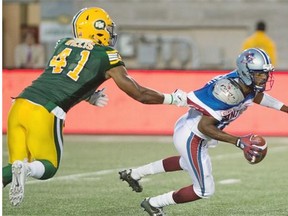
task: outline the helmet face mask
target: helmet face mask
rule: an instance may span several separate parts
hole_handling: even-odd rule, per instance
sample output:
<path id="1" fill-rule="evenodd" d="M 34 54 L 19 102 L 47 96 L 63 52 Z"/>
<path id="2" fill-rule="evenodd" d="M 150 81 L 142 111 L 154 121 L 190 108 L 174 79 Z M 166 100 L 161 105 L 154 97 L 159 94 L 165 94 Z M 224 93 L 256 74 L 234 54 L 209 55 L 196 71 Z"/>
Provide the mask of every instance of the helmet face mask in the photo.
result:
<path id="1" fill-rule="evenodd" d="M 266 83 L 269 82 L 270 84 L 270 89 L 272 88 L 273 82 L 273 76 L 272 72 L 274 71 L 274 67 L 272 65 L 269 57 L 263 50 L 256 48 L 252 48 L 244 51 L 239 55 L 236 62 L 237 64 L 237 72 L 240 78 L 244 83 L 245 85 L 250 86 L 256 91 L 261 92 L 266 90 Z M 260 74 L 262 78 L 259 78 Z"/>
<path id="2" fill-rule="evenodd" d="M 259 92 L 270 90 L 271 90 L 272 87 L 274 82 L 273 74 L 269 72 L 270 73 L 264 72 L 260 72 L 254 71 L 252 75 L 252 77 L 254 85 L 254 90 L 258 91 Z M 267 90 L 267 86 L 268 82 L 270 85 L 268 89 Z"/>
<path id="3" fill-rule="evenodd" d="M 85 8 L 79 11 L 74 17 L 72 21 L 73 34 L 75 38 L 80 38 L 93 40 L 95 43 L 106 46 L 114 46 L 116 42 L 117 38 L 117 34 L 115 32 L 115 24 L 109 16 L 107 12 L 100 8 L 94 7 L 90 8 Z"/>
<path id="4" fill-rule="evenodd" d="M 116 24 L 115 26 L 114 22 L 112 22 L 112 26 L 107 26 L 107 31 L 108 31 L 110 36 L 110 40 L 109 44 L 110 46 L 114 46 L 116 44 L 117 40 L 117 33 L 116 35 L 115 30 Z"/>

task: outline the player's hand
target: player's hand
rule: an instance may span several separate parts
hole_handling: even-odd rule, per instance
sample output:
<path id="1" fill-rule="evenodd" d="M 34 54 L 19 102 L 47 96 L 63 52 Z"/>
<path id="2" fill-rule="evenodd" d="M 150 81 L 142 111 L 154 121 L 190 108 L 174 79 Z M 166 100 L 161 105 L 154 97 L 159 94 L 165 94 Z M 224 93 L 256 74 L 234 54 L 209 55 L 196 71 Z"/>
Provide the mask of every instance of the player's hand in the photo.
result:
<path id="1" fill-rule="evenodd" d="M 171 94 L 173 99 L 172 102 L 172 104 L 174 104 L 178 106 L 179 107 L 183 107 L 187 106 L 187 93 L 179 89 L 177 89 Z"/>
<path id="2" fill-rule="evenodd" d="M 109 99 L 107 95 L 106 93 L 105 95 L 105 88 L 103 88 L 103 89 L 95 91 L 90 97 L 85 100 L 87 101 L 91 104 L 96 106 L 103 107 L 107 105 Z"/>
<path id="3" fill-rule="evenodd" d="M 262 154 L 261 153 L 262 149 L 257 147 L 256 145 L 257 143 L 255 141 L 251 140 L 252 134 L 251 134 L 238 138 L 236 145 L 238 147 L 241 149 L 248 155 L 252 158 L 253 156 L 258 157 Z"/>

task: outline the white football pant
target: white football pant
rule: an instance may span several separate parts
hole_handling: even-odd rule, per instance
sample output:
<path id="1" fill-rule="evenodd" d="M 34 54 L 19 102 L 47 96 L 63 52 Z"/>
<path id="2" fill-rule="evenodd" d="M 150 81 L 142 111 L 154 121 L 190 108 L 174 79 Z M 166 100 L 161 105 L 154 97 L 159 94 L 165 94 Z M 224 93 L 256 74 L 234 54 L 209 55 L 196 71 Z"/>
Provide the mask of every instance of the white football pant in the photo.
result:
<path id="1" fill-rule="evenodd" d="M 182 169 L 187 171 L 191 177 L 194 190 L 197 195 L 202 198 L 207 198 L 213 195 L 215 189 L 213 177 L 212 173 L 212 169 L 210 157 L 208 153 L 208 147 L 207 140 L 199 137 L 191 130 L 191 123 L 196 124 L 193 128 L 197 127 L 199 121 L 198 117 L 194 119 L 188 118 L 186 114 L 177 121 L 175 125 L 173 138 L 175 146 L 181 157 L 180 160 L 180 165 Z"/>

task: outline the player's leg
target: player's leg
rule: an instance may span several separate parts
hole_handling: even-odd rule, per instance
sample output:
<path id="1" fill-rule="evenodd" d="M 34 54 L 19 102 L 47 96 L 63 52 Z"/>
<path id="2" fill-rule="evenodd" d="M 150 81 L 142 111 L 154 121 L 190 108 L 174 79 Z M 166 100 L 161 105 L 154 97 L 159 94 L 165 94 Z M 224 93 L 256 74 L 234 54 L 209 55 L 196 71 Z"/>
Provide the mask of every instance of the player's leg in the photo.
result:
<path id="1" fill-rule="evenodd" d="M 28 157 L 24 158 L 17 156 L 10 158 L 10 163 L 12 163 L 12 181 L 9 196 L 12 205 L 19 205 L 22 201 L 24 197 L 24 187 L 26 179 L 28 175 L 37 179 L 47 179 L 52 177 L 57 171 L 62 152 L 60 145 L 62 146 L 62 121 L 57 119 L 54 115 L 50 113 L 43 107 L 23 99 L 16 99 L 17 104 L 21 104 L 18 114 L 21 118 L 20 124 L 26 131 L 25 141 L 26 145 L 26 149 L 28 151 Z M 11 139 L 8 143 L 11 141 L 11 146 L 15 146 Z M 16 148 L 15 151 L 19 152 Z"/>
<path id="2" fill-rule="evenodd" d="M 180 164 L 180 156 L 173 156 L 167 158 L 150 163 L 133 169 L 124 170 L 119 172 L 120 176 L 120 179 L 127 182 L 130 187 L 132 187 L 132 190 L 138 192 L 142 192 L 143 188 L 142 187 L 139 183 L 140 179 L 144 177 L 144 176 L 156 174 L 165 172 L 169 172 L 181 170 L 183 169 Z"/>
<path id="3" fill-rule="evenodd" d="M 183 202 L 190 201 L 195 201 L 195 193 L 199 197 L 203 198 L 210 197 L 214 192 L 214 181 L 212 173 L 212 167 L 210 157 L 208 153 L 208 148 L 207 141 L 199 137 L 192 132 L 191 133 L 187 127 L 183 127 L 183 129 L 178 131 L 174 133 L 174 143 L 176 148 L 181 156 L 180 160 L 180 164 L 183 169 L 188 171 L 193 183 L 193 190 L 190 197 L 184 196 L 179 195 L 179 197 L 187 197 L 187 199 L 183 198 Z M 181 193 L 181 190 L 178 192 Z"/>
<path id="4" fill-rule="evenodd" d="M 28 149 L 26 145 L 26 132 L 24 127 L 22 126 L 21 121 L 22 116 L 20 114 L 19 116 L 20 110 L 22 105 L 16 100 L 12 105 L 11 109 L 10 109 L 8 117 L 7 138 L 7 142 L 9 157 L 8 165 L 2 168 L 2 181 L 3 187 L 12 182 L 12 165 L 14 161 L 28 159 L 29 155 Z"/>
<path id="5" fill-rule="evenodd" d="M 3 185 L 6 185 L 12 181 L 9 193 L 9 197 L 11 204 L 15 206 L 21 203 L 23 199 L 24 195 L 24 186 L 26 179 L 30 172 L 29 167 L 26 166 L 26 163 L 22 162 L 28 160 L 30 156 L 29 150 L 27 146 L 27 135 L 28 131 L 23 122 L 25 123 L 27 115 L 27 112 L 29 109 L 22 100 L 17 99 L 14 102 L 9 113 L 8 119 L 7 138 L 8 147 L 9 155 L 9 159 L 8 166 L 3 168 Z"/>
<path id="6" fill-rule="evenodd" d="M 131 177 L 136 180 L 139 180 L 145 176 L 150 175 L 166 172 L 170 172 L 175 171 L 182 170 L 182 169 L 179 162 L 180 156 L 175 156 L 171 157 L 153 162 L 139 167 L 135 168 L 129 170 Z"/>
<path id="7" fill-rule="evenodd" d="M 177 199 L 177 203 L 187 202 L 196 200 L 200 198 L 209 197 L 214 193 L 214 182 L 212 172 L 212 168 L 210 158 L 208 152 L 208 147 L 207 140 L 201 138 L 192 132 L 190 128 L 198 124 L 200 118 L 198 118 L 196 113 L 195 118 L 188 118 L 185 116 L 179 119 L 175 126 L 173 139 L 175 147 L 181 156 L 180 163 L 181 167 L 185 170 L 187 170 L 192 179 L 193 185 L 189 186 L 184 190 L 180 190 L 174 194 L 175 198 Z M 190 191 L 190 198 L 186 193 Z M 193 190 L 187 189 L 192 187 Z M 182 196 L 182 192 L 184 196 Z"/>
<path id="8" fill-rule="evenodd" d="M 180 161 L 180 165 L 183 170 L 187 170 L 192 179 L 193 184 L 182 188 L 176 191 L 172 191 L 164 194 L 152 197 L 147 198 L 142 202 L 141 206 L 149 213 L 151 210 L 156 209 L 154 213 L 156 214 L 159 210 L 163 212 L 163 207 L 170 205 L 190 202 L 195 201 L 199 199 L 204 198 L 211 196 L 214 192 L 214 183 L 212 173 L 211 165 L 209 156 L 207 152 L 207 145 L 206 140 L 201 139 L 190 131 L 187 126 L 178 124 L 174 132 L 174 143 L 176 148 L 181 156 Z M 142 203 L 145 203 L 144 208 Z"/>
<path id="9" fill-rule="evenodd" d="M 140 179 L 144 177 L 144 176 L 156 174 L 166 172 L 170 172 L 174 171 L 183 170 L 182 169 L 179 162 L 180 156 L 173 156 L 165 159 L 156 161 L 133 169 L 124 170 L 119 172 L 120 176 L 120 179 L 127 182 L 134 192 L 142 192 L 143 188 L 139 183 Z"/>
<path id="10" fill-rule="evenodd" d="M 30 121 L 28 121 L 28 126 L 30 130 L 29 136 L 27 138 L 27 144 L 31 155 L 31 159 L 28 164 L 31 170 L 30 176 L 34 178 L 42 180 L 52 178 L 58 170 L 63 150 L 63 138 L 62 134 L 63 124 L 63 120 L 59 119 L 49 112 L 41 106 L 36 107 L 38 108 L 34 108 Z"/>
<path id="11" fill-rule="evenodd" d="M 142 192 L 143 188 L 140 184 L 139 182 L 141 178 L 147 175 L 151 175 L 153 174 L 165 172 L 165 170 L 163 166 L 163 161 L 161 160 L 159 160 L 154 162 L 138 167 L 139 168 L 124 170 L 119 172 L 120 178 L 122 181 L 126 181 L 133 191 L 138 192 Z"/>

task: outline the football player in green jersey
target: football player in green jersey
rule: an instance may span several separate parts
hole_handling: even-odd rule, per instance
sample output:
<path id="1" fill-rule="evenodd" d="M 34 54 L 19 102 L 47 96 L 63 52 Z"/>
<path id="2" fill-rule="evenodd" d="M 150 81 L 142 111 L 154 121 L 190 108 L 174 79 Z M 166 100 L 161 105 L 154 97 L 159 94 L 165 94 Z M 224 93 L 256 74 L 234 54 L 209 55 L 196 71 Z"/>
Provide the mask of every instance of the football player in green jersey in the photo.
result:
<path id="1" fill-rule="evenodd" d="M 183 107 L 186 103 L 186 93 L 178 89 L 173 94 L 165 94 L 139 85 L 128 73 L 118 51 L 112 48 L 116 41 L 116 35 L 114 31 L 114 23 L 107 13 L 102 8 L 84 8 L 75 15 L 72 23 L 74 38 L 66 38 L 59 40 L 51 57 L 43 73 L 15 99 L 11 108 L 8 119 L 7 138 L 9 153 L 9 164 L 3 168 L 3 187 L 11 183 L 9 198 L 12 205 L 16 206 L 20 204 L 24 197 L 24 187 L 25 181 L 28 176 L 38 179 L 48 179 L 53 177 L 59 168 L 63 150 L 62 129 L 66 114 L 73 106 L 84 100 L 95 106 L 104 106 L 107 102 L 107 96 L 103 90 L 96 90 L 100 85 L 111 77 L 118 87 L 132 98 L 144 104 L 173 104 Z"/>

